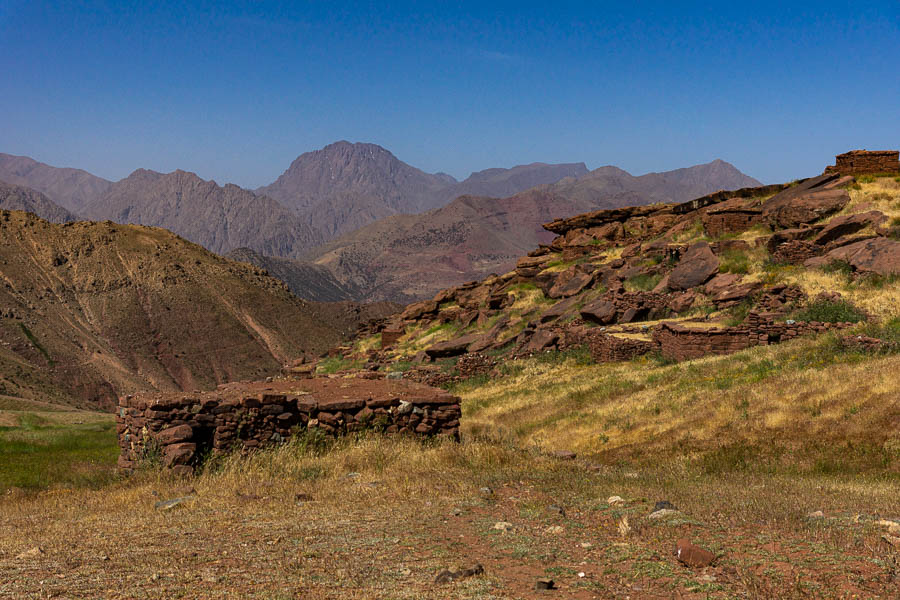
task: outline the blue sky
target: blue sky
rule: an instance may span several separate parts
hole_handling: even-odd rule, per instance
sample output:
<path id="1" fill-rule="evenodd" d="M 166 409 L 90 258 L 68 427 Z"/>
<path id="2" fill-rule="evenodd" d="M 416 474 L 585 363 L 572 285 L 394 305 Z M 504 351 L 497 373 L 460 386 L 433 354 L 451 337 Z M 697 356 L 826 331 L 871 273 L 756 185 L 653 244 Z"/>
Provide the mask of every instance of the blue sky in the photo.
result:
<path id="1" fill-rule="evenodd" d="M 408 163 L 430 172 L 445 171 L 461 179 L 474 170 L 532 162 L 585 162 L 589 169 L 612 163 L 636 174 L 671 169 L 721 158 L 767 183 L 819 173 L 836 153 L 855 148 L 900 148 L 900 3 L 676 3 L 623 3 L 345 2 L 57 2 L 0 0 L 0 152 L 27 155 L 56 166 L 75 166 L 115 181 L 140 167 L 166 172 L 179 168 L 251 188 L 273 181 L 297 155 L 340 139 L 378 143 Z"/>

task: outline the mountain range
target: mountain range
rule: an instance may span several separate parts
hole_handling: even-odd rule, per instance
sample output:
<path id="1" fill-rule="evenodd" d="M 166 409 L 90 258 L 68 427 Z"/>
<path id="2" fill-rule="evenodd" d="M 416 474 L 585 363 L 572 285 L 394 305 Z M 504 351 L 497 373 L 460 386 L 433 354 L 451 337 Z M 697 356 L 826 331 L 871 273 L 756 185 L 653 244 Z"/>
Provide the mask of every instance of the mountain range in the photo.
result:
<path id="1" fill-rule="evenodd" d="M 549 242 L 554 236 L 542 227 L 542 223 L 594 210 L 666 202 L 682 202 L 722 189 L 737 189 L 761 185 L 758 181 L 745 175 L 724 161 L 717 160 L 707 164 L 661 173 L 633 176 L 616 167 L 603 167 L 576 178 L 565 178 L 554 184 L 539 186 L 506 198 L 462 196 L 443 207 L 418 215 L 405 215 L 386 218 L 323 245 L 306 256 L 309 261 L 328 268 L 342 285 L 354 288 L 366 298 L 407 302 L 431 296 L 438 290 L 495 273 L 505 273 L 513 268 L 517 259 L 539 244 Z"/>
<path id="2" fill-rule="evenodd" d="M 379 145 L 341 141 L 299 156 L 275 182 L 252 191 L 230 184 L 222 186 L 182 170 L 164 174 L 140 168 L 115 184 L 77 169 L 58 169 L 25 157 L 0 154 L 0 181 L 40 192 L 44 197 L 18 190 L 14 198 L 7 192 L 8 207 L 29 210 L 56 222 L 83 218 L 163 227 L 214 252 L 255 264 L 284 279 L 299 296 L 315 300 L 368 299 L 407 301 L 429 295 L 435 290 L 508 267 L 523 251 L 542 241 L 541 222 L 601 208 L 685 200 L 719 190 L 751 186 L 759 183 L 722 160 L 668 172 L 634 176 L 611 165 L 588 172 L 583 163 L 557 164 L 534 163 L 506 169 L 495 168 L 476 172 L 461 182 L 444 173 L 430 174 L 404 163 Z"/>

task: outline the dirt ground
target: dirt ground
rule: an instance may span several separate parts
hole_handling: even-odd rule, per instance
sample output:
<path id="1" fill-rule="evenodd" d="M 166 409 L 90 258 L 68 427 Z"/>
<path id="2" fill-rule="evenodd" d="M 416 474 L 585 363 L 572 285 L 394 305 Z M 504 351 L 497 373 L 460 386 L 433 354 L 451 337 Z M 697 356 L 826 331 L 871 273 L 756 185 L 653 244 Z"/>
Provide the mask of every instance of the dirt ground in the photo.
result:
<path id="1" fill-rule="evenodd" d="M 350 443 L 325 451 L 296 446 L 229 461 L 189 481 L 150 471 L 100 490 L 51 490 L 34 495 L 11 493 L 0 499 L 0 598 L 664 598 L 897 598 L 899 550 L 889 544 L 889 528 L 878 519 L 900 513 L 895 483 L 839 479 L 790 479 L 773 476 L 740 475 L 703 478 L 673 466 L 634 472 L 479 442 L 424 446 L 412 440 L 373 440 Z M 673 552 L 676 540 L 685 536 L 719 556 L 714 565 L 699 569 L 680 565 Z M 442 584 L 434 583 L 440 571 L 465 569 L 481 564 L 485 573 Z M 668 500 L 680 510 L 662 519 L 648 518 L 658 500 Z M 186 497 L 181 505 L 162 511 L 156 502 Z M 535 591 L 539 578 L 552 578 L 555 590 Z M 622 496 L 624 502 L 608 504 L 612 495 Z"/>

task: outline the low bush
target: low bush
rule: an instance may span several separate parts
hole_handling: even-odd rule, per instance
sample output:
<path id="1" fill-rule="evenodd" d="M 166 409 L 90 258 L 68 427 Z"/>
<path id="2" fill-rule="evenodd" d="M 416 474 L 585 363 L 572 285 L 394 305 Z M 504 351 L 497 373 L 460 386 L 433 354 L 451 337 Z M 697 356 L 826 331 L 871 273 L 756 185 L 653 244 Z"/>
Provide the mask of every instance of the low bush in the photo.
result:
<path id="1" fill-rule="evenodd" d="M 854 323 L 865 321 L 867 317 L 864 312 L 846 300 L 834 300 L 818 299 L 810 303 L 805 307 L 792 313 L 789 317 L 797 321 L 813 321 L 827 323 L 847 322 Z"/>

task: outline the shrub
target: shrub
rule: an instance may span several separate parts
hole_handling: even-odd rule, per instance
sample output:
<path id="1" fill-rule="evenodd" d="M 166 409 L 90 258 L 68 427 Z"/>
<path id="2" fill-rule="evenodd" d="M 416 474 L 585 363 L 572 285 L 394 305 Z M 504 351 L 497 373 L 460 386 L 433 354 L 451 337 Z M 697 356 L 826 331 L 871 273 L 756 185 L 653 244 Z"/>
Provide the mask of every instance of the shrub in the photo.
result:
<path id="1" fill-rule="evenodd" d="M 866 314 L 849 302 L 844 300 L 831 301 L 833 300 L 820 299 L 822 300 L 815 300 L 803 308 L 791 314 L 791 318 L 798 321 L 814 321 L 826 323 L 845 322 L 857 323 L 866 320 Z"/>

